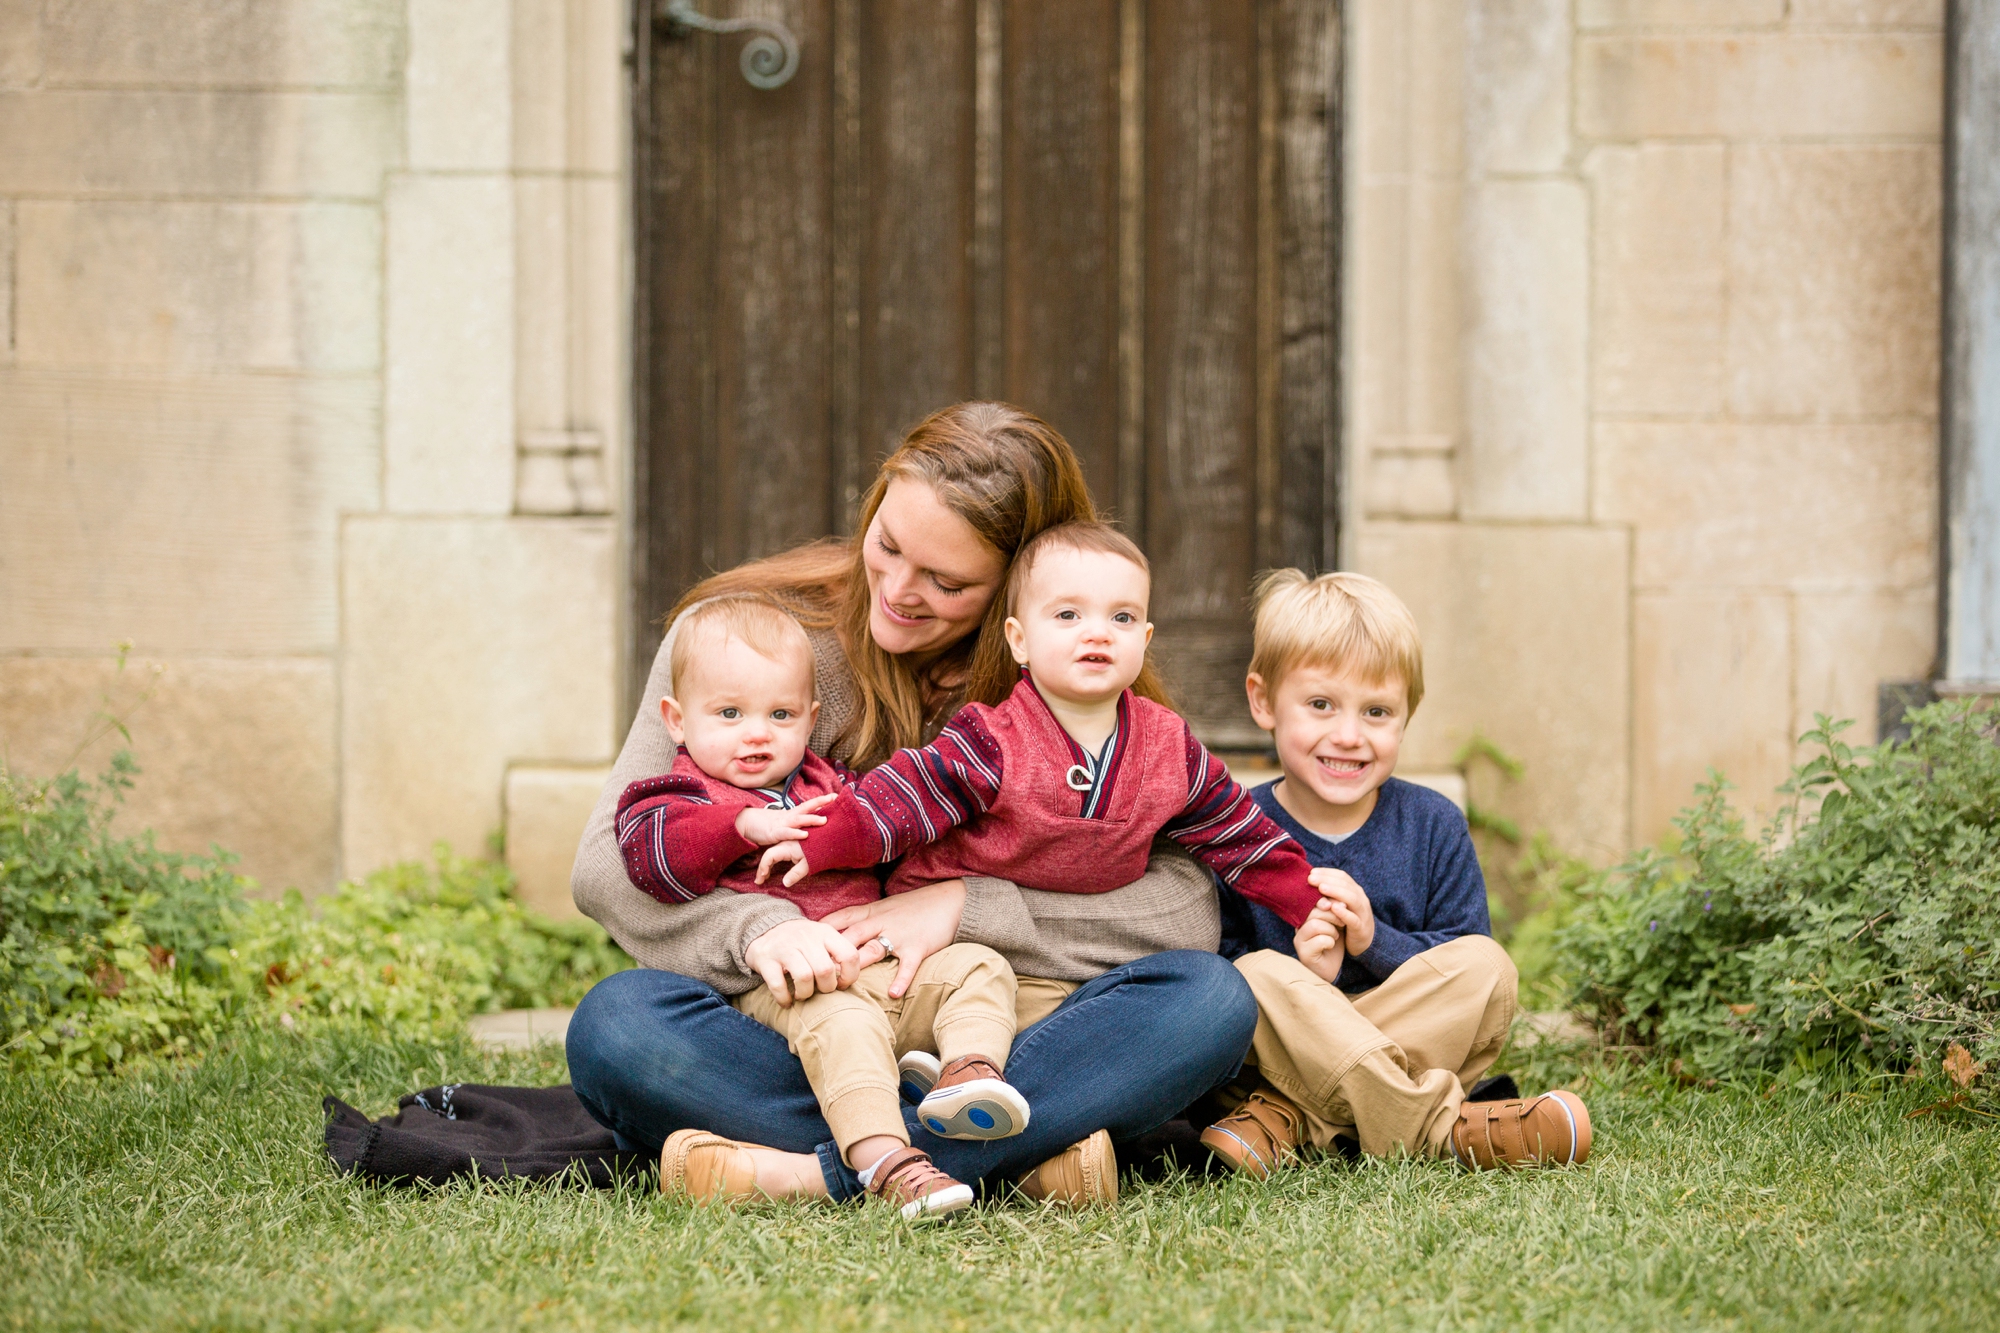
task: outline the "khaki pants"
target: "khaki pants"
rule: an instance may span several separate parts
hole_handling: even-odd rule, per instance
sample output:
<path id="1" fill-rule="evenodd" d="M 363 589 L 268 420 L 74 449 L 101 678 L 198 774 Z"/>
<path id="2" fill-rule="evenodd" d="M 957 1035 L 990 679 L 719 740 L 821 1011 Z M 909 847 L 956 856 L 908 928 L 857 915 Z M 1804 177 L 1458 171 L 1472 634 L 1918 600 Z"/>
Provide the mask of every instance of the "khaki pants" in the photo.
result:
<path id="1" fill-rule="evenodd" d="M 909 1143 L 898 1091 L 897 1060 L 911 1050 L 928 1050 L 946 1063 L 965 1055 L 978 1054 L 1004 1066 L 1017 1029 L 1034 1018 L 1017 1019 L 1017 999 L 1027 999 L 1036 1019 L 1051 1011 L 1073 987 L 1029 978 L 1018 983 L 1009 965 L 993 949 L 960 942 L 927 956 L 901 1000 L 887 994 L 898 965 L 889 959 L 863 970 L 852 987 L 782 1007 L 764 985 L 734 1000 L 736 1008 L 784 1036 L 803 1066 L 843 1157 L 854 1142 L 879 1134 Z M 1045 992 L 1059 986 L 1052 1002 Z"/>
<path id="2" fill-rule="evenodd" d="M 1363 1153 L 1386 1156 L 1398 1150 L 1435 1155 L 1445 1151 L 1467 1087 L 1489 1068 L 1503 1046 L 1515 1013 L 1517 973 L 1511 960 L 1495 940 L 1466 935 L 1424 952 L 1400 966 L 1385 983 L 1351 999 L 1291 956 L 1263 950 L 1236 961 L 1259 1004 L 1259 1019 L 1248 1064 L 1305 1111 L 1312 1145 L 1324 1150 L 1338 1134 L 1357 1139 Z"/>

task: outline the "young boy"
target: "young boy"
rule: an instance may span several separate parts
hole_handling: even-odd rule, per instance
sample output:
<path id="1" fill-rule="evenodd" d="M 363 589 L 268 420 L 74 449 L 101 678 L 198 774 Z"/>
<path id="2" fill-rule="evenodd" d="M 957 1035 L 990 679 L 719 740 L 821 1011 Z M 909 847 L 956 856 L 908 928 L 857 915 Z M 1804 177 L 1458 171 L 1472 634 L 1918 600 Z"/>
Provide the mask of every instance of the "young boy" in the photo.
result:
<path id="1" fill-rule="evenodd" d="M 817 707 L 810 642 L 796 620 L 766 600 L 738 595 L 702 603 L 681 619 L 670 662 L 672 694 L 661 701 L 665 725 L 679 747 L 672 772 L 631 784 L 621 798 L 615 827 L 631 881 L 663 903 L 687 902 L 717 886 L 786 897 L 810 919 L 882 897 L 880 880 L 866 870 L 830 871 L 782 886 L 752 875 L 760 849 L 798 837 L 823 820 L 817 811 L 851 785 L 854 775 L 808 750 Z M 898 1054 L 927 1068 L 919 1114 L 931 1131 L 953 1138 L 996 1139 L 1018 1134 L 1030 1120 L 1028 1104 L 1001 1073 L 1015 1033 L 1016 979 L 1004 959 L 984 946 L 960 943 L 928 955 L 903 998 L 887 995 L 897 965 L 884 961 L 863 969 L 851 987 L 797 1001 L 761 986 L 733 1001 L 738 1009 L 784 1035 L 804 1067 L 838 1147 L 873 1195 L 896 1204 L 906 1217 L 954 1212 L 972 1203 L 972 1189 L 940 1171 L 911 1143 L 900 1105 Z"/>
<path id="2" fill-rule="evenodd" d="M 1253 1092 L 1201 1136 L 1204 1144 L 1238 1169 L 1263 1177 L 1307 1144 L 1384 1155 L 1397 1151 L 1444 1156 L 1476 1168 L 1582 1161 L 1590 1149 L 1590 1120 L 1582 1101 L 1566 1090 L 1531 1099 L 1470 1103 L 1465 1091 L 1496 1059 L 1515 1013 L 1516 969 L 1491 936 L 1484 884 L 1464 817 L 1445 796 L 1392 777 L 1405 728 L 1423 693 L 1421 649 L 1414 617 L 1389 588 L 1363 575 L 1279 570 L 1259 581 L 1248 692 L 1253 718 L 1274 737 L 1284 777 L 1253 792 L 1256 802 L 1301 845 L 1320 875 L 1323 898 L 1299 930 L 1224 889 L 1224 954 L 1234 958 L 1261 1005 L 1251 1053 Z"/>
<path id="3" fill-rule="evenodd" d="M 1073 522 L 1045 530 L 1019 551 L 1007 581 L 1005 634 L 1024 676 L 1000 705 L 966 705 L 930 746 L 900 751 L 824 810 L 825 825 L 765 851 L 759 876 L 790 860 L 785 882 L 834 867 L 866 867 L 904 857 L 889 881 L 889 892 L 970 874 L 1002 875 L 1025 887 L 1073 893 L 1106 892 L 1139 878 L 1156 835 L 1179 842 L 1246 899 L 1294 927 L 1303 925 L 1321 897 L 1301 851 L 1203 748 L 1177 713 L 1134 692 L 1154 627 L 1147 620 L 1151 573 L 1144 556 L 1130 540 L 1101 522 Z"/>

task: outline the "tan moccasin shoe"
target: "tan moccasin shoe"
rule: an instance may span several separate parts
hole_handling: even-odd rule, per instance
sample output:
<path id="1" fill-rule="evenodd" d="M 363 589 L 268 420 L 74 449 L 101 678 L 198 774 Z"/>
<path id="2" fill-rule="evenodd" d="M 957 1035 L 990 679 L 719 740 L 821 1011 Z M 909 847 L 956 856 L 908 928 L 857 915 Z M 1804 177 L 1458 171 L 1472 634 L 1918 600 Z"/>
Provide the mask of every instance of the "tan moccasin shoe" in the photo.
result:
<path id="1" fill-rule="evenodd" d="M 1055 1157 L 1046 1161 L 1017 1180 L 1017 1188 L 1030 1199 L 1076 1206 L 1095 1204 L 1114 1205 L 1119 1197 L 1118 1169 L 1111 1139 L 1107 1131 L 1100 1130 Z"/>
<path id="2" fill-rule="evenodd" d="M 755 1167 L 747 1146 L 708 1132 L 690 1129 L 673 1132 L 667 1139 L 660 1160 L 659 1189 L 664 1194 L 678 1194 L 705 1202 L 742 1202 L 762 1198 L 757 1189 Z"/>
<path id="3" fill-rule="evenodd" d="M 1581 1098 L 1565 1089 L 1532 1098 L 1464 1104 L 1450 1137 L 1451 1151 L 1463 1165 L 1474 1170 L 1536 1165 L 1565 1165 L 1584 1162 L 1590 1151 L 1592 1135 L 1591 1118 Z"/>
<path id="4" fill-rule="evenodd" d="M 1260 1179 L 1267 1178 L 1276 1167 L 1295 1160 L 1305 1136 L 1304 1112 L 1282 1094 L 1266 1085 L 1250 1095 L 1233 1113 L 1214 1123 L 1200 1135 L 1200 1142 L 1236 1170 Z"/>
<path id="5" fill-rule="evenodd" d="M 946 1215 L 970 1207 L 974 1200 L 973 1188 L 956 1180 L 935 1166 L 928 1154 L 920 1149 L 906 1146 L 892 1151 L 879 1160 L 873 1170 L 867 1190 L 870 1196 L 897 1207 L 905 1220 Z"/>

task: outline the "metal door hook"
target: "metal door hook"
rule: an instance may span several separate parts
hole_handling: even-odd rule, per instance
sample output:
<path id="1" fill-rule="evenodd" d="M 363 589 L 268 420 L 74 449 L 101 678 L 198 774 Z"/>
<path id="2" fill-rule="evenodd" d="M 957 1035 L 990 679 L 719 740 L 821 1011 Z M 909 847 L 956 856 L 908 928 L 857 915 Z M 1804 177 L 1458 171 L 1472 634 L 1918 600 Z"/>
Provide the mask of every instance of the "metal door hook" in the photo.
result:
<path id="1" fill-rule="evenodd" d="M 797 71 L 800 61 L 798 41 L 787 26 L 776 20 L 751 17 L 728 19 L 711 18 L 697 11 L 692 0 L 668 0 L 661 15 L 672 26 L 721 34 L 752 32 L 757 34 L 745 46 L 741 54 L 740 67 L 744 77 L 754 87 L 765 90 L 775 89 L 789 81 Z"/>

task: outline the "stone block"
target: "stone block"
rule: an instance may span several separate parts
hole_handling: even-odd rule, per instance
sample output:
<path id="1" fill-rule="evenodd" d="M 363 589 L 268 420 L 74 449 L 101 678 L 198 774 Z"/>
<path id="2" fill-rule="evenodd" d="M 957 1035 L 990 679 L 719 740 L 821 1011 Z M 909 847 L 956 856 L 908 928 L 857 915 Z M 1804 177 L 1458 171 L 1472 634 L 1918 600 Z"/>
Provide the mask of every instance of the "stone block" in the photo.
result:
<path id="1" fill-rule="evenodd" d="M 616 174 L 623 163 L 626 76 L 623 69 L 624 7 L 615 0 L 516 0 L 511 38 L 517 55 L 513 67 L 513 166 L 526 170 Z"/>
<path id="2" fill-rule="evenodd" d="M 410 165 L 417 170 L 500 170 L 509 166 L 513 142 L 512 5 L 485 0 L 408 0 L 409 53 L 406 78 L 407 136 Z M 548 52 L 523 52 L 524 59 L 547 58 Z"/>
<path id="3" fill-rule="evenodd" d="M 567 919 L 579 916 L 570 891 L 571 872 L 585 824 L 610 774 L 609 766 L 585 768 L 512 768 L 506 776 L 505 803 L 506 861 L 518 879 L 521 900 L 552 918 Z"/>
<path id="4" fill-rule="evenodd" d="M 46 776 L 73 766 L 89 777 L 103 771 L 115 749 L 130 748 L 143 771 L 113 823 L 117 833 L 130 836 L 150 827 L 165 849 L 194 853 L 218 844 L 241 857 L 240 872 L 254 878 L 268 895 L 292 886 L 313 895 L 331 888 L 336 874 L 336 706 L 333 663 L 324 657 L 250 659 L 170 658 L 157 664 L 135 658 L 121 675 L 110 657 L 0 657 L 0 759 L 17 772 Z M 102 708 L 121 717 L 132 739 L 91 724 Z"/>
<path id="5" fill-rule="evenodd" d="M 30 86 L 40 81 L 44 64 L 45 28 L 43 0 L 0 0 L 0 90 Z"/>
<path id="6" fill-rule="evenodd" d="M 1450 439 L 1442 437 L 1388 437 L 1377 441 L 1370 455 L 1367 474 L 1367 512 L 1371 517 L 1446 518 L 1454 516 L 1458 502 Z"/>
<path id="7" fill-rule="evenodd" d="M 385 498 L 389 509 L 401 512 L 506 514 L 513 505 L 515 429 L 514 186 L 505 176 L 418 177 L 399 177 L 390 186 L 388 207 L 385 450 Z"/>
<path id="8" fill-rule="evenodd" d="M 349 519 L 343 552 L 342 764 L 343 856 L 349 874 L 424 853 L 439 838 L 464 851 L 478 850 L 503 821 L 503 784 L 510 765 L 607 764 L 618 741 L 613 728 L 619 607 L 615 532 L 609 520 L 384 517 Z"/>
<path id="9" fill-rule="evenodd" d="M 0 94 L 0 193 L 72 196 L 100 195 L 380 198 L 383 172 L 398 163 L 400 148 L 397 99 L 389 93 L 108 90 L 43 90 Z"/>
<path id="10" fill-rule="evenodd" d="M 1814 726 L 1815 713 L 1853 720 L 1857 724 L 1843 735 L 1851 744 L 1871 743 L 1877 739 L 1877 689 L 1886 680 L 1930 679 L 1937 654 L 1937 606 L 1930 588 L 1893 590 L 1797 595 L 1794 600 L 1794 710 L 1791 735 L 1798 737 Z M 1811 755 L 1811 747 L 1802 747 L 1801 758 Z"/>
<path id="11" fill-rule="evenodd" d="M 1355 113 L 1351 120 L 1360 174 L 1365 179 L 1385 172 L 1454 179 L 1461 170 L 1464 148 L 1464 52 L 1466 23 L 1461 0 L 1366 0 L 1346 7 L 1343 35 L 1352 60 Z"/>
<path id="12" fill-rule="evenodd" d="M 1365 181 L 1356 190 L 1344 261 L 1349 292 L 1348 309 L 1353 328 L 1348 410 L 1353 433 L 1362 440 L 1406 431 L 1407 383 L 1410 371 L 1404 350 L 1408 334 L 1407 224 L 1411 183 L 1400 180 Z"/>
<path id="13" fill-rule="evenodd" d="M 283 655 L 332 652 L 338 638 L 336 565 L 339 514 L 375 507 L 379 493 L 379 389 L 372 379 L 317 380 L 265 375 L 170 377 L 10 370 L 0 374 L 0 640 L 0 651 L 101 651 L 124 639 L 148 653 Z"/>
<path id="14" fill-rule="evenodd" d="M 518 435 L 523 439 L 533 432 L 594 432 L 601 443 L 614 435 L 625 416 L 628 350 L 624 273 L 625 213 L 616 181 L 542 176 L 516 178 L 516 347 L 515 406 Z"/>
<path id="15" fill-rule="evenodd" d="M 1678 592 L 1636 595 L 1633 602 L 1633 833 L 1636 843 L 1652 843 L 1670 831 L 1672 815 L 1694 801 L 1694 789 L 1711 768 L 1720 770 L 1736 787 L 1731 800 L 1746 814 L 1766 816 L 1778 806 L 1773 790 L 1788 777 L 1793 752 L 1792 665 L 1788 597 L 1782 594 Z"/>
<path id="16" fill-rule="evenodd" d="M 1785 20 L 1786 0 L 1577 0 L 1577 24 L 1580 29 L 1703 27 L 1728 28 L 1776 27 Z"/>
<path id="17" fill-rule="evenodd" d="M 1937 137 L 1941 122 L 1943 58 L 1940 37 L 1921 33 L 1817 34 L 1585 35 L 1577 43 L 1577 132 L 1584 138 L 1611 140 L 1674 138 L 1818 138 L 1826 136 Z"/>
<path id="18" fill-rule="evenodd" d="M 54 84 L 202 88 L 351 87 L 394 88 L 401 76 L 402 6 L 394 0 L 285 0 L 278 4 L 244 0 L 55 0 L 47 5 L 47 79 Z"/>
<path id="19" fill-rule="evenodd" d="M 1627 846 L 1629 629 L 1625 533 L 1610 529 L 1563 525 L 1378 523 L 1363 525 L 1355 543 L 1355 566 L 1387 582 L 1411 607 L 1424 637 L 1427 692 L 1403 747 L 1401 766 L 1413 772 L 1448 770 L 1458 749 L 1475 733 L 1484 735 L 1527 766 L 1524 779 L 1497 792 L 1492 804 L 1529 830 L 1545 830 L 1567 849 L 1604 861 Z"/>
<path id="20" fill-rule="evenodd" d="M 1470 0 L 1466 7 L 1466 159 L 1472 174 L 1553 172 L 1563 168 L 1569 152 L 1572 29 L 1569 0 Z"/>
<path id="21" fill-rule="evenodd" d="M 196 371 L 232 370 L 364 372 L 376 369 L 379 360 L 381 227 L 375 209 L 351 204 L 24 200 L 15 205 L 17 251 L 14 334 L 18 361 L 25 366 L 167 368 Z"/>
<path id="22" fill-rule="evenodd" d="M 1594 515 L 1601 521 L 1628 523 L 1633 529 L 1635 587 L 1918 587 L 1933 577 L 1937 504 L 1936 437 L 1929 422 L 1860 425 L 1599 423 Z"/>
<path id="23" fill-rule="evenodd" d="M 1791 19 L 1793 26 L 1799 28 L 1832 27 L 1880 27 L 1940 30 L 1945 26 L 1946 0 L 1791 0 Z"/>
<path id="24" fill-rule="evenodd" d="M 1468 305 L 1465 348 L 1467 451 L 1462 466 L 1461 511 L 1471 517 L 1570 519 L 1586 514 L 1588 435 L 1587 366 L 1589 279 L 1588 204 L 1581 184 L 1569 180 L 1491 181 L 1468 190 Z"/>
<path id="25" fill-rule="evenodd" d="M 14 359 L 15 340 L 13 324 L 14 304 L 14 274 L 16 269 L 15 224 L 15 207 L 12 201 L 0 200 L 0 365 L 10 364 Z"/>
<path id="26" fill-rule="evenodd" d="M 1941 180 L 1939 150 L 1931 146 L 1755 146 L 1732 148 L 1728 348 L 1731 408 L 1745 416 L 1933 416 L 1937 409 Z"/>
<path id="27" fill-rule="evenodd" d="M 1592 408 L 1599 413 L 1647 415 L 1716 415 L 1722 411 L 1727 251 L 1726 149 L 1718 145 L 1647 145 L 1635 148 L 1607 147 L 1593 151 L 1586 164 L 1593 200 Z"/>

